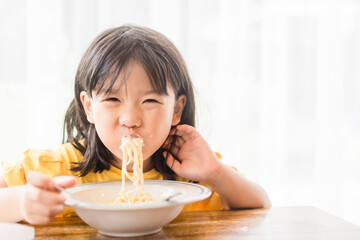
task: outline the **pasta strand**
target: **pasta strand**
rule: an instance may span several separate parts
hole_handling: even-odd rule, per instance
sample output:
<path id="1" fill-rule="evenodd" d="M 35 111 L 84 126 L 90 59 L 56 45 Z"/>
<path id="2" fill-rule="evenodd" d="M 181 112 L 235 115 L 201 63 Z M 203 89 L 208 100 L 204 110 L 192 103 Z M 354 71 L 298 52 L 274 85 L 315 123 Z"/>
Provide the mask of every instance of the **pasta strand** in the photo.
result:
<path id="1" fill-rule="evenodd" d="M 137 203 L 150 202 L 154 201 L 151 195 L 145 192 L 144 186 L 143 165 L 143 152 L 142 154 L 143 139 L 139 137 L 134 138 L 128 135 L 122 138 L 122 143 L 120 147 L 123 153 L 122 166 L 122 184 L 121 189 L 119 195 L 112 203 L 116 204 L 131 203 Z M 135 188 L 125 193 L 125 178 L 127 177 L 132 181 Z M 131 177 L 127 170 L 127 166 L 133 161 L 133 176 Z"/>

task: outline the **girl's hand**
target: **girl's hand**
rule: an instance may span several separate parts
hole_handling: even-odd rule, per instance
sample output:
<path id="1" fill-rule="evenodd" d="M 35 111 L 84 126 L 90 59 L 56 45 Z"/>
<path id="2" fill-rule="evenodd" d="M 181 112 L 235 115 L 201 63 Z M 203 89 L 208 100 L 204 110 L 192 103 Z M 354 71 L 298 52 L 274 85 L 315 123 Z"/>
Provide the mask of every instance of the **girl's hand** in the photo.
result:
<path id="1" fill-rule="evenodd" d="M 169 151 L 164 151 L 164 156 L 168 155 L 166 161 L 167 165 L 179 176 L 188 179 L 196 181 L 202 181 L 208 183 L 213 179 L 214 179 L 221 169 L 222 165 L 221 163 L 203 137 L 192 127 L 188 125 L 179 125 L 170 131 L 169 137 L 162 146 Z M 175 144 L 171 147 L 172 138 L 176 137 Z"/>
<path id="2" fill-rule="evenodd" d="M 29 172 L 27 179 L 28 183 L 26 185 L 24 189 L 21 197 L 20 210 L 22 215 L 25 220 L 31 224 L 47 224 L 53 220 L 55 216 L 63 211 L 65 198 L 55 187 L 55 183 L 65 188 L 67 188 L 75 185 L 77 181 L 75 177 L 71 176 L 65 176 L 50 178 L 38 172 Z"/>

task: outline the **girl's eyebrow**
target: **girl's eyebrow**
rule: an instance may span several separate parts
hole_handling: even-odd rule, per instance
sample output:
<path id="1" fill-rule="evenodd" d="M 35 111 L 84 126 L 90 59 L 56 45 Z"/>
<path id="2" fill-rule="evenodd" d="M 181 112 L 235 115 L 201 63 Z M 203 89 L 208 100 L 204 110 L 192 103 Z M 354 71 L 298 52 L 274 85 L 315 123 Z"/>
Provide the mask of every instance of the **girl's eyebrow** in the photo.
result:
<path id="1" fill-rule="evenodd" d="M 161 94 L 159 92 L 154 89 L 144 92 L 144 95 L 157 94 Z"/>

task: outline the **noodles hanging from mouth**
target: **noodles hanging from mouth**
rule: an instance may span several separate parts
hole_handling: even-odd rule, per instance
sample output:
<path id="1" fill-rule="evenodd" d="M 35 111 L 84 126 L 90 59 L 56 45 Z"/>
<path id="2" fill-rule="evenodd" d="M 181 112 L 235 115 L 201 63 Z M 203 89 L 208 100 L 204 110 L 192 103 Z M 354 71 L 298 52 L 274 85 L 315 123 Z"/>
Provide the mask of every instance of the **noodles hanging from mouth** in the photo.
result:
<path id="1" fill-rule="evenodd" d="M 111 203 L 117 204 L 126 203 L 139 203 L 150 202 L 154 201 L 151 195 L 145 192 L 144 188 L 143 165 L 143 152 L 142 154 L 143 139 L 139 137 L 134 138 L 129 135 L 122 137 L 122 143 L 120 147 L 123 153 L 122 164 L 122 185 L 119 196 Z M 127 177 L 132 181 L 135 188 L 125 193 L 125 177 Z M 127 170 L 127 166 L 133 161 L 133 176 L 131 177 Z"/>

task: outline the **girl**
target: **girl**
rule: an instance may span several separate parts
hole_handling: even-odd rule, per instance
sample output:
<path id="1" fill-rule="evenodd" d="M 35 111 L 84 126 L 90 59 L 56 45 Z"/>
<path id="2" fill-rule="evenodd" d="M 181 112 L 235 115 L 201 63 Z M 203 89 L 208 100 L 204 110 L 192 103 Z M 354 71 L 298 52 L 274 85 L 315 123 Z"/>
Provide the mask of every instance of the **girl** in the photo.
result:
<path id="1" fill-rule="evenodd" d="M 75 80 L 75 97 L 68 109 L 65 119 L 65 127 L 67 135 L 67 143 L 54 150 L 27 150 L 22 161 L 13 165 L 2 164 L 3 173 L 0 177 L 0 221 L 19 221 L 23 219 L 33 224 L 47 224 L 59 213 L 67 214 L 64 210 L 64 197 L 55 188 L 55 183 L 66 188 L 79 183 L 101 181 L 120 180 L 122 155 L 120 148 L 122 137 L 128 134 L 137 134 L 143 138 L 144 179 L 173 179 L 181 181 L 195 181 L 212 188 L 212 194 L 208 199 L 185 206 L 184 210 L 269 207 L 270 203 L 266 193 L 260 186 L 246 179 L 233 169 L 221 163 L 221 156 L 213 152 L 208 144 L 194 128 L 195 118 L 195 107 L 193 89 L 184 61 L 175 47 L 166 37 L 151 29 L 134 26 L 123 26 L 108 30 L 98 36 L 85 53 L 79 65 Z M 131 171 L 132 165 L 126 170 Z"/>

